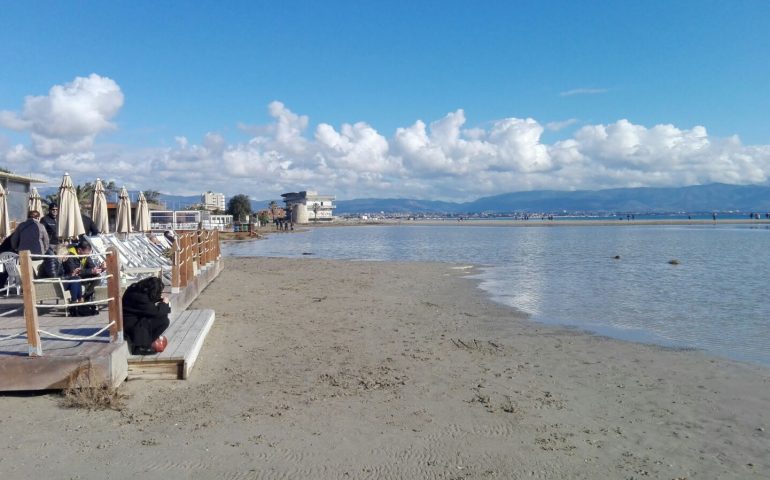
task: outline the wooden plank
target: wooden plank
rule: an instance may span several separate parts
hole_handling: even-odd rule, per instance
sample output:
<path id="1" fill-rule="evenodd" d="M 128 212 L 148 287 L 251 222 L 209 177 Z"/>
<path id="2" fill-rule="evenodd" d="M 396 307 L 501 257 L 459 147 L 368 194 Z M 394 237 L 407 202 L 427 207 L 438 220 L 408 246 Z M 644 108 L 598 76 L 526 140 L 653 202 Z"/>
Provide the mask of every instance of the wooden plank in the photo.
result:
<path id="1" fill-rule="evenodd" d="M 202 348 L 203 343 L 215 320 L 215 315 L 214 310 L 204 310 L 209 313 L 209 315 L 192 348 L 189 353 L 185 358 L 184 369 L 182 378 L 187 379 Z"/>
<path id="2" fill-rule="evenodd" d="M 176 358 L 184 358 L 184 353 L 187 347 L 192 344 L 200 329 L 198 318 L 197 311 L 184 311 L 187 315 L 181 320 L 177 336 L 173 338 L 169 336 L 169 340 L 170 344 L 166 350 L 166 356 Z"/>
<path id="3" fill-rule="evenodd" d="M 31 263 L 30 250 L 25 250 L 20 252 L 20 269 L 22 278 L 24 297 L 24 314 L 26 323 L 27 337 L 30 354 L 35 354 L 40 355 L 41 351 L 41 344 L 38 332 L 38 319 L 37 310 L 35 307 L 36 302 L 35 291 L 33 284 L 34 274 Z"/>
<path id="4" fill-rule="evenodd" d="M 0 391 L 14 391 L 60 389 L 66 387 L 70 377 L 81 369 L 90 366 L 94 371 L 97 378 L 103 380 L 112 386 L 118 386 L 125 378 L 125 373 L 121 374 L 120 363 L 125 364 L 127 353 L 125 344 L 102 343 L 96 348 L 92 348 L 88 354 L 62 356 L 43 356 L 39 357 L 19 356 L 5 356 L 0 363 Z"/>
<path id="5" fill-rule="evenodd" d="M 129 377 L 134 378 L 179 378 L 184 379 L 188 377 L 198 357 L 206 336 L 214 323 L 215 315 L 214 310 L 195 310 L 183 312 L 175 321 L 177 336 L 173 337 L 169 336 L 169 345 L 166 351 L 158 355 L 136 356 L 129 357 Z"/>
<path id="6" fill-rule="evenodd" d="M 171 320 L 171 324 L 164 334 L 169 339 L 169 344 L 164 352 L 152 355 L 138 355 L 132 356 L 132 361 L 141 362 L 152 362 L 159 359 L 166 360 L 176 359 L 181 361 L 184 355 L 180 355 L 175 359 L 173 353 L 190 329 L 194 329 L 190 312 L 186 311 Z"/>
<path id="7" fill-rule="evenodd" d="M 162 357 L 170 357 L 167 353 L 172 345 L 176 345 L 178 342 L 178 332 L 184 325 L 190 316 L 189 312 L 185 311 L 171 319 L 169 328 L 163 333 L 169 340 L 169 345 L 165 351 L 159 354 L 147 355 L 133 355 L 129 358 L 132 363 L 153 362 Z"/>
<path id="8" fill-rule="evenodd" d="M 182 365 L 181 361 L 160 361 L 136 363 L 128 361 L 128 374 L 131 379 L 145 379 L 172 380 L 181 379 L 181 369 Z"/>
<path id="9" fill-rule="evenodd" d="M 111 245 L 108 249 L 106 259 L 107 271 L 109 275 L 107 288 L 108 292 L 108 296 L 114 300 L 108 304 L 108 318 L 116 323 L 110 328 L 110 335 L 114 341 L 122 340 L 123 336 L 123 316 L 121 300 L 120 281 L 120 257 L 117 248 Z"/>

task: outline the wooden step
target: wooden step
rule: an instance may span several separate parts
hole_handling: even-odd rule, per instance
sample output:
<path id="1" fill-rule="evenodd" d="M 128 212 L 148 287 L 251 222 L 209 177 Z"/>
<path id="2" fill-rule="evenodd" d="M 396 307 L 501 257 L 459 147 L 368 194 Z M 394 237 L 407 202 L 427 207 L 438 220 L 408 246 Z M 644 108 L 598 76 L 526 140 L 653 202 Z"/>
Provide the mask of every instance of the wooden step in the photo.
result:
<path id="1" fill-rule="evenodd" d="M 170 326 L 164 334 L 168 339 L 168 344 L 164 352 L 152 355 L 131 355 L 128 359 L 128 379 L 187 379 L 199 354 L 206 336 L 210 330 L 215 320 L 215 311 L 210 309 L 202 310 L 187 310 L 171 318 Z"/>

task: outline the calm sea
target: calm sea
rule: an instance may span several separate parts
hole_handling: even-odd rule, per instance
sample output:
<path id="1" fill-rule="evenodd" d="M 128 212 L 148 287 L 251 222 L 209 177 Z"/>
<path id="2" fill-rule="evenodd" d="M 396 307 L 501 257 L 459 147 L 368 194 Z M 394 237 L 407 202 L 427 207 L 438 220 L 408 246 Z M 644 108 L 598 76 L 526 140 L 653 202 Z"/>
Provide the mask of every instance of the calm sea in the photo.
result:
<path id="1" fill-rule="evenodd" d="M 295 257 L 311 254 L 319 258 L 382 261 L 438 261 L 482 266 L 481 286 L 494 300 L 528 313 L 534 321 L 575 327 L 618 338 L 675 347 L 701 349 L 717 355 L 770 366 L 770 296 L 767 291 L 770 271 L 770 230 L 765 226 L 722 225 L 686 226 L 553 226 L 548 228 L 481 226 L 411 226 L 368 226 L 312 229 L 308 232 L 271 236 L 264 241 L 224 244 L 224 255 Z"/>

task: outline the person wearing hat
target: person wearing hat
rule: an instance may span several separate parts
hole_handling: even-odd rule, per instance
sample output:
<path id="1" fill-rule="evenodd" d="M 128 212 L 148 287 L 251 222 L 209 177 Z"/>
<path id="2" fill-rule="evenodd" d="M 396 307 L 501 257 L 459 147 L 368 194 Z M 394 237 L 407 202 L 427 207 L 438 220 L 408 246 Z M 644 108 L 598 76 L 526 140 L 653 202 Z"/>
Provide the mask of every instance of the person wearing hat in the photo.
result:
<path id="1" fill-rule="evenodd" d="M 50 244 L 53 246 L 58 245 L 59 241 L 58 232 L 58 206 L 55 202 L 51 202 L 48 207 L 48 213 L 40 219 L 48 234 Z"/>
<path id="2" fill-rule="evenodd" d="M 86 281 L 78 282 L 67 282 L 66 287 L 70 292 L 72 302 L 89 302 L 93 300 L 95 284 L 94 279 L 100 276 L 104 269 L 101 265 L 97 264 L 92 257 L 88 256 L 92 253 L 92 247 L 88 241 L 81 239 L 78 243 L 70 247 L 68 251 L 70 255 L 66 257 L 62 265 L 63 267 L 64 278 L 68 280 L 76 280 L 81 279 Z M 93 305 L 84 307 L 76 307 L 72 309 L 72 314 L 81 316 L 97 314 L 97 310 Z"/>

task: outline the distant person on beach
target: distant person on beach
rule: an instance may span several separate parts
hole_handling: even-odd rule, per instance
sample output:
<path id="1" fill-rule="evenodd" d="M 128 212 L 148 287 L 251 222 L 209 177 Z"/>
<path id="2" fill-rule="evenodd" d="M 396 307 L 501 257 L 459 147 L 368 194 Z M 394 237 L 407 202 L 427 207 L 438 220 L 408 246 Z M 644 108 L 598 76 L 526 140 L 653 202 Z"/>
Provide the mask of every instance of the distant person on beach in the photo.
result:
<path id="1" fill-rule="evenodd" d="M 10 237 L 10 245 L 13 250 L 17 252 L 24 250 L 29 250 L 32 255 L 41 255 L 47 251 L 49 247 L 49 237 L 45 228 L 40 222 L 40 212 L 33 210 L 28 213 L 28 219 L 18 225 Z"/>
<path id="2" fill-rule="evenodd" d="M 148 355 L 157 353 L 163 350 L 154 348 L 153 344 L 163 344 L 168 341 L 161 335 L 169 326 L 169 315 L 171 311 L 168 298 L 163 295 L 163 283 L 158 277 L 148 277 L 129 286 L 122 298 L 124 328 L 125 334 L 134 355 Z"/>
<path id="3" fill-rule="evenodd" d="M 716 213 L 712 213 L 712 217 L 714 222 L 716 221 L 717 215 Z"/>
<path id="4" fill-rule="evenodd" d="M 58 230 L 58 206 L 54 201 L 48 205 L 48 212 L 40 221 L 44 226 L 49 237 L 49 241 L 51 245 L 56 245 L 59 243 Z"/>

